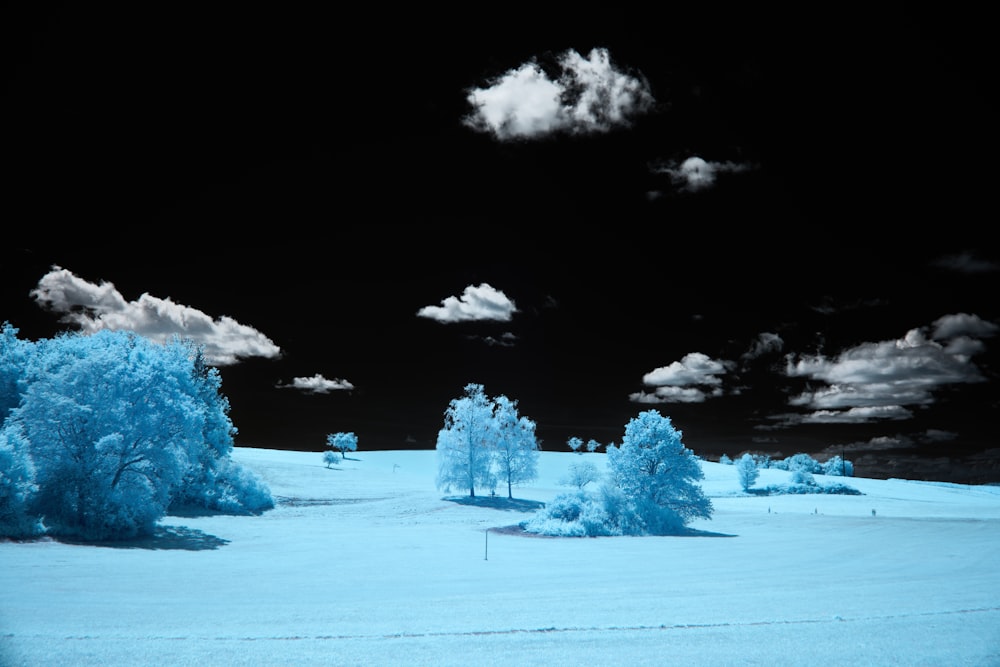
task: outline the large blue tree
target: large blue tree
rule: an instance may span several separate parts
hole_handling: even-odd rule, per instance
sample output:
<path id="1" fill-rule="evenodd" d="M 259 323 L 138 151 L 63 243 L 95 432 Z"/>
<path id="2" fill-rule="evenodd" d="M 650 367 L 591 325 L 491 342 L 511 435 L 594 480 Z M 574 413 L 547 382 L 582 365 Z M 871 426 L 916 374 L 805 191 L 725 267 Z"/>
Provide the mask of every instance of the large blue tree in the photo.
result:
<path id="1" fill-rule="evenodd" d="M 648 534 L 669 534 L 677 531 L 695 518 L 711 518 L 712 505 L 698 483 L 705 477 L 699 460 L 682 442 L 682 433 L 673 426 L 671 419 L 654 410 L 641 413 L 627 423 L 621 446 L 607 448 L 609 470 L 615 486 L 627 499 Z"/>
<path id="2" fill-rule="evenodd" d="M 17 451 L 27 454 L 25 462 L 7 456 L 9 467 L 21 469 L 28 516 L 41 521 L 47 534 L 91 539 L 117 539 L 148 534 L 173 503 L 225 510 L 265 509 L 274 506 L 268 490 L 254 475 L 234 463 L 229 456 L 235 430 L 228 418 L 228 401 L 221 394 L 217 371 L 203 366 L 191 345 L 177 341 L 160 345 L 130 332 L 104 330 L 91 335 L 69 333 L 25 346 L 17 358 L 19 365 L 6 364 L 7 378 L 15 377 L 20 392 L 17 405 L 8 412 L 0 430 L 0 442 L 17 443 Z M 5 337 L 0 356 L 9 360 L 14 345 Z M 34 479 L 28 483 L 27 470 L 34 469 Z"/>

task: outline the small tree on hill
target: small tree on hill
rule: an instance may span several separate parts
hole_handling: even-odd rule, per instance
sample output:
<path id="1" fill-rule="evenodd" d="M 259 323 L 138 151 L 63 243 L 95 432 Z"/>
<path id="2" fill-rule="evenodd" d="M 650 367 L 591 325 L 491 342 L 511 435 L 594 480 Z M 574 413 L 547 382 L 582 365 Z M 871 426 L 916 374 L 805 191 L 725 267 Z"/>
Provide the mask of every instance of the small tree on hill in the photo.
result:
<path id="1" fill-rule="evenodd" d="M 339 465 L 341 458 L 337 457 L 336 453 L 331 450 L 327 450 L 323 452 L 323 460 L 327 468 L 329 468 L 332 466 Z"/>
<path id="2" fill-rule="evenodd" d="M 337 432 L 339 433 L 328 434 L 326 441 L 327 446 L 341 453 L 342 458 L 346 459 L 346 451 L 356 451 L 358 446 L 358 437 L 352 432 Z"/>
<path id="3" fill-rule="evenodd" d="M 582 453 L 581 449 L 584 443 L 582 439 L 578 437 L 574 436 L 568 439 L 566 444 L 573 452 Z"/>
<path id="4" fill-rule="evenodd" d="M 759 476 L 759 471 L 756 463 L 753 457 L 749 453 L 745 453 L 734 463 L 741 488 L 747 492 L 754 484 Z"/>
<path id="5" fill-rule="evenodd" d="M 581 490 L 589 483 L 598 481 L 601 475 L 596 466 L 591 461 L 584 461 L 570 464 L 567 474 L 560 480 L 560 484 L 571 486 Z"/>

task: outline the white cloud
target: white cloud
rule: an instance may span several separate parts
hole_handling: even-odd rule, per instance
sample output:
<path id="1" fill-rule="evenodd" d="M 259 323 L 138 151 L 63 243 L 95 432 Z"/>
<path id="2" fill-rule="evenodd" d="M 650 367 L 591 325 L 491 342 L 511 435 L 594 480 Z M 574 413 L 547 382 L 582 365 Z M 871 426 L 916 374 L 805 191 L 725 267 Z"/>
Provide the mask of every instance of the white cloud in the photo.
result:
<path id="1" fill-rule="evenodd" d="M 489 336 L 481 337 L 475 336 L 472 338 L 480 340 L 490 347 L 496 346 L 505 347 L 513 347 L 519 338 L 514 334 L 510 332 L 505 332 L 499 337 Z"/>
<path id="2" fill-rule="evenodd" d="M 135 301 L 127 301 L 110 282 L 90 283 L 55 265 L 51 271 L 41 278 L 30 294 L 41 306 L 62 314 L 61 321 L 79 326 L 84 333 L 93 333 L 100 330 L 129 330 L 156 342 L 163 343 L 177 337 L 189 340 L 202 347 L 207 363 L 218 366 L 235 364 L 243 358 L 254 357 L 275 358 L 281 355 L 281 349 L 262 333 L 227 316 L 214 318 L 194 308 L 174 303 L 168 298 L 160 298 L 144 293 Z"/>
<path id="3" fill-rule="evenodd" d="M 467 286 L 460 297 L 450 296 L 441 301 L 441 306 L 425 306 L 418 310 L 417 316 L 431 319 L 444 323 L 485 320 L 510 321 L 514 312 L 518 312 L 514 303 L 501 291 L 497 290 L 487 283 L 482 283 L 477 286 Z"/>
<path id="4" fill-rule="evenodd" d="M 964 358 L 948 354 L 939 343 L 927 339 L 919 329 L 912 329 L 901 339 L 872 343 L 864 343 L 841 352 L 835 359 L 829 359 L 821 355 L 803 357 L 796 361 L 789 359 L 786 368 L 787 375 L 809 377 L 833 383 L 866 384 L 881 382 L 908 389 L 912 386 L 929 388 L 945 384 L 981 381 L 982 377 L 977 368 Z"/>
<path id="5" fill-rule="evenodd" d="M 559 132 L 578 134 L 606 132 L 616 127 L 628 126 L 632 118 L 651 109 L 655 103 L 646 81 L 616 70 L 606 49 L 594 48 L 585 58 L 573 50 L 567 50 L 557 59 L 561 74 L 553 81 L 535 61 L 527 62 L 496 79 L 489 87 L 472 89 L 466 98 L 475 109 L 465 120 L 465 124 L 478 131 L 487 132 L 501 140 L 536 138 Z"/>
<path id="6" fill-rule="evenodd" d="M 912 413 L 901 406 L 880 406 L 878 407 L 857 407 L 842 411 L 820 410 L 806 416 L 799 423 L 824 424 L 866 423 L 876 420 L 899 420 L 911 418 Z"/>
<path id="7" fill-rule="evenodd" d="M 682 191 L 696 192 L 708 189 L 714 185 L 719 175 L 725 173 L 736 173 L 749 170 L 751 166 L 732 162 L 711 162 L 697 156 L 691 156 L 679 163 L 675 161 L 670 161 L 653 165 L 651 171 L 658 174 L 663 173 L 669 176 L 672 183 Z"/>
<path id="8" fill-rule="evenodd" d="M 942 316 L 933 323 L 933 332 L 932 337 L 937 340 L 943 340 L 963 336 L 969 336 L 978 338 L 991 337 L 1000 331 L 1000 326 L 982 319 L 978 315 L 963 313 Z"/>
<path id="9" fill-rule="evenodd" d="M 343 390 L 350 391 L 355 388 L 353 384 L 348 381 L 341 379 L 335 379 L 331 380 L 326 378 L 322 375 L 318 373 L 311 377 L 299 377 L 293 378 L 292 382 L 288 384 L 278 384 L 277 388 L 291 388 L 314 394 L 325 394 L 335 391 Z"/>
<path id="10" fill-rule="evenodd" d="M 912 329 L 901 339 L 859 345 L 845 350 L 832 359 L 819 354 L 797 358 L 790 354 L 786 359 L 785 373 L 791 377 L 803 377 L 828 383 L 825 387 L 805 391 L 790 399 L 789 404 L 808 407 L 821 411 L 804 418 L 808 421 L 847 421 L 854 422 L 870 419 L 905 419 L 910 413 L 902 406 L 913 405 L 927 405 L 934 402 L 933 392 L 940 387 L 952 384 L 980 382 L 984 379 L 978 368 L 970 362 L 969 352 L 978 350 L 975 342 L 963 336 L 947 347 L 927 338 L 921 329 Z M 952 332 L 969 329 L 957 326 L 960 322 L 968 325 L 976 323 L 966 317 L 946 321 L 954 326 Z M 847 407 L 845 412 L 825 412 Z"/>
<path id="11" fill-rule="evenodd" d="M 805 391 L 789 399 L 790 405 L 827 409 L 832 409 L 863 406 L 868 407 L 878 406 L 883 407 L 903 404 L 908 405 L 925 405 L 933 403 L 933 397 L 929 387 L 921 386 L 896 386 L 893 382 L 873 383 L 835 384 L 817 389 Z"/>
<path id="12" fill-rule="evenodd" d="M 643 384 L 657 386 L 717 385 L 721 384 L 721 380 L 717 376 L 727 372 L 727 362 L 714 360 L 699 352 L 694 352 L 686 355 L 679 361 L 673 362 L 667 366 L 657 368 L 643 376 Z"/>
<path id="13" fill-rule="evenodd" d="M 712 397 L 722 396 L 722 390 L 718 388 L 713 389 L 709 392 L 696 387 L 661 386 L 656 388 L 653 392 L 647 392 L 641 391 L 630 394 L 629 401 L 644 404 L 677 403 L 701 403 Z"/>

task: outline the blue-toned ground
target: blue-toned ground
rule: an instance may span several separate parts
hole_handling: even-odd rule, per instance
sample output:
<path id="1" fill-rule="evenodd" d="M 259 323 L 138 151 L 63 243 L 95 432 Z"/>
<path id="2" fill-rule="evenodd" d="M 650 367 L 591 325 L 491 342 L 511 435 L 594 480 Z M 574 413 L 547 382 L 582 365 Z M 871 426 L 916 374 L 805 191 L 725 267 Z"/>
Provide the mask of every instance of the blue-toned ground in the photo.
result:
<path id="1" fill-rule="evenodd" d="M 101 546 L 52 542 L 0 543 L 0 659 L 3 667 L 153 665 L 462 665 L 713 665 L 1000 665 L 1000 488 L 856 478 L 815 478 L 821 482 L 845 481 L 865 495 L 754 495 L 741 492 L 734 467 L 705 461 L 703 488 L 714 504 L 713 519 L 693 522 L 689 537 L 532 538 L 510 528 L 567 488 L 558 484 L 570 464 L 587 458 L 604 470 L 604 453 L 541 452 L 538 480 L 514 491 L 515 502 L 465 501 L 435 488 L 436 454 L 433 450 L 356 452 L 336 467 L 326 468 L 319 453 L 237 448 L 233 456 L 259 472 L 271 487 L 278 507 L 259 516 L 170 516 L 153 539 Z M 757 487 L 786 483 L 788 472 L 762 469 Z"/>

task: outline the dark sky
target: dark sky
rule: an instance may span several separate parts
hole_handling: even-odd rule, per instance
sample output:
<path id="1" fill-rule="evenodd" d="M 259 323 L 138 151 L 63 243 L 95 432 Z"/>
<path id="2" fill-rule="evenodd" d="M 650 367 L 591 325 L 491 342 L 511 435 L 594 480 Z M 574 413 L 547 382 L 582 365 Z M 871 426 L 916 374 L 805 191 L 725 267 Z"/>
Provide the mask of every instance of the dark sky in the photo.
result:
<path id="1" fill-rule="evenodd" d="M 31 340 L 78 327 L 132 327 L 156 336 L 179 330 L 216 350 L 240 445 L 320 450 L 328 432 L 355 431 L 361 448 L 432 447 L 448 403 L 471 381 L 516 400 L 548 450 L 562 448 L 568 436 L 618 443 L 628 419 L 649 408 L 670 416 L 695 453 L 845 454 L 863 475 L 982 481 L 1000 480 L 996 439 L 1000 254 L 994 239 L 991 189 L 996 177 L 995 87 L 985 17 L 899 9 L 856 14 L 784 14 L 722 8 L 674 10 L 662 16 L 616 4 L 579 18 L 568 11 L 374 9 L 339 12 L 239 7 L 216 11 L 182 4 L 161 8 L 28 7 L 5 11 L 6 71 L 8 228 L 25 232 L 4 242 L 1 314 Z"/>

